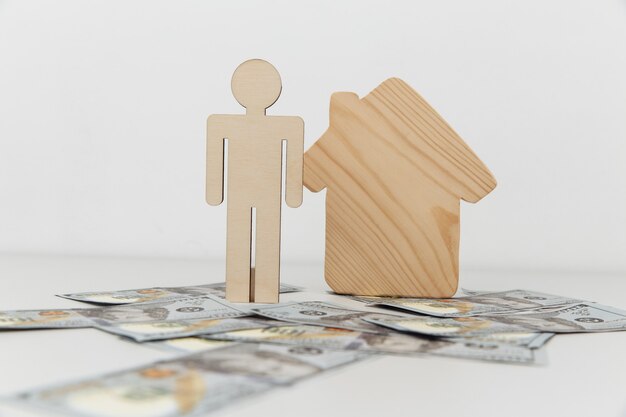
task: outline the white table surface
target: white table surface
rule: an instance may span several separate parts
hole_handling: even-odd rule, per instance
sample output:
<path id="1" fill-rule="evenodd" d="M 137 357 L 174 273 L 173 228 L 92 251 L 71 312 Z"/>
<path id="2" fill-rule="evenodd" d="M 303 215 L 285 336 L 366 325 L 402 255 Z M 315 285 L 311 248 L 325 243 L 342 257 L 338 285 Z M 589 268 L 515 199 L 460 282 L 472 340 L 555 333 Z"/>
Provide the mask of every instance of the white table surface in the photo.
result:
<path id="1" fill-rule="evenodd" d="M 626 332 L 598 334 L 558 335 L 546 345 L 547 364 L 539 366 L 509 365 L 433 357 L 414 358 L 396 357 L 375 358 L 310 379 L 290 388 L 280 388 L 260 397 L 234 404 L 212 415 L 228 417 L 286 415 L 302 417 L 339 416 L 513 416 L 626 416 Z M 80 307 L 84 304 L 56 297 L 57 293 L 137 288 L 156 286 L 177 286 L 223 281 L 223 264 L 215 262 L 192 260 L 35 256 L 8 256 L 0 256 L 0 310 Z M 72 329 L 68 330 L 0 331 L 0 396 L 31 388 L 69 381 L 131 367 L 170 357 L 174 354 L 127 342 L 113 336 L 93 329 Z M 580 273 L 541 273 L 493 271 L 461 271 L 461 286 L 480 290 L 529 289 L 587 299 L 626 309 L 626 277 L 622 274 Z M 282 295 L 281 301 L 302 300 L 328 300 L 354 306 L 351 301 L 327 294 L 321 264 L 283 264 L 283 282 L 308 287 L 309 292 Z M 32 411 L 1 404 L 0 417 L 43 416 L 40 410 Z"/>

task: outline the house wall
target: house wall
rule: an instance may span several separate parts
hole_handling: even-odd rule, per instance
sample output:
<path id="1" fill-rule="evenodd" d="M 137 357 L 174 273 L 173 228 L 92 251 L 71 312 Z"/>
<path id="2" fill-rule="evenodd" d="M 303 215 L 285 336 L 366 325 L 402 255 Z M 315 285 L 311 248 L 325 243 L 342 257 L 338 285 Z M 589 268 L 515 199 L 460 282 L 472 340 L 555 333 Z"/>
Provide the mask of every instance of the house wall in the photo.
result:
<path id="1" fill-rule="evenodd" d="M 213 1 L 30 1 L 0 0 L 0 252 L 25 253 L 29 252 L 224 258 L 225 246 L 225 207 L 213 208 L 204 204 L 204 122 L 209 113 L 236 113 L 242 110 L 230 94 L 230 74 L 239 63 L 254 56 L 270 60 L 283 75 L 283 94 L 270 113 L 301 115 L 306 121 L 306 148 L 327 128 L 330 93 L 347 90 L 363 95 L 389 76 L 399 76 L 415 88 L 442 114 L 493 171 L 500 186 L 477 205 L 462 204 L 461 258 L 463 267 L 626 270 L 626 47 L 626 3 L 622 0 L 592 1 L 558 0 L 549 1 L 475 0 L 380 2 L 366 0 L 297 2 Z M 305 192 L 304 205 L 298 209 L 284 208 L 283 260 L 322 261 L 324 250 L 324 195 Z"/>

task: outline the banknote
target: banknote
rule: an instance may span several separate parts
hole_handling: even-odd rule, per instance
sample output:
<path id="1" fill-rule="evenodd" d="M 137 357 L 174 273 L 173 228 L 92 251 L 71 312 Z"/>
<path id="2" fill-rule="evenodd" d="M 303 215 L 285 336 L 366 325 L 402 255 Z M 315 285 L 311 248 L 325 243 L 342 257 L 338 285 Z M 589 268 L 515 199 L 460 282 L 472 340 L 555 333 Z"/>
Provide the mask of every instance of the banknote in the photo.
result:
<path id="1" fill-rule="evenodd" d="M 226 292 L 226 282 L 219 282 L 221 283 L 216 283 L 198 286 L 200 287 L 209 289 L 211 291 L 210 293 L 221 298 L 225 298 Z M 302 287 L 301 287 L 288 284 L 280 284 L 279 289 L 279 293 L 288 293 L 304 291 Z"/>
<path id="2" fill-rule="evenodd" d="M 258 308 L 254 308 L 250 310 L 253 313 L 264 317 L 287 322 L 337 328 L 367 332 L 380 333 L 386 333 L 381 328 L 363 320 L 367 317 L 394 318 L 398 316 L 353 310 L 331 304 L 326 302 L 316 301 L 308 301 L 306 302 L 295 302 Z"/>
<path id="3" fill-rule="evenodd" d="M 480 294 L 480 293 L 470 296 L 473 302 L 503 307 L 505 310 L 509 308 L 514 311 L 517 310 L 536 310 L 550 308 L 559 308 L 564 306 L 582 303 L 587 303 L 590 301 L 577 298 L 557 295 L 528 290 L 517 289 L 505 291 Z"/>
<path id="4" fill-rule="evenodd" d="M 408 318 L 364 318 L 364 320 L 399 331 L 411 332 L 433 336 L 467 336 L 471 337 L 496 333 L 516 333 L 532 331 L 538 332 L 561 333 L 614 331 L 626 330 L 626 312 L 618 309 L 597 304 L 577 304 L 552 311 L 518 313 L 520 314 L 451 318 L 446 318 L 419 316 Z"/>
<path id="5" fill-rule="evenodd" d="M 142 346 L 148 346 L 163 351 L 179 353 L 191 353 L 221 348 L 235 344 L 236 342 L 206 339 L 198 337 L 180 337 L 182 338 L 158 340 L 142 343 Z"/>
<path id="6" fill-rule="evenodd" d="M 220 300 L 207 296 L 199 296 L 159 302 L 141 303 L 128 305 L 78 309 L 19 310 L 7 311 L 0 311 L 0 329 L 30 329 L 53 328 L 72 328 L 109 326 L 119 323 L 138 323 L 188 320 L 193 319 L 216 319 L 242 317 L 249 316 L 250 314 L 239 310 Z"/>
<path id="7" fill-rule="evenodd" d="M 186 320 L 193 319 L 213 319 L 242 317 L 250 315 L 231 306 L 220 300 L 207 296 L 199 296 L 197 297 L 180 298 L 173 300 L 106 307 L 80 310 L 82 315 L 89 318 L 98 326 L 105 326 L 117 323 L 130 323 Z"/>
<path id="8" fill-rule="evenodd" d="M 435 339 L 396 333 L 384 334 L 374 334 L 349 330 L 307 325 L 266 327 L 262 329 L 242 330 L 212 335 L 200 336 L 207 339 L 238 342 L 257 343 L 261 342 L 287 345 L 316 347 L 325 349 L 354 350 L 374 354 L 386 354 L 410 356 L 428 355 L 443 356 L 479 360 L 530 364 L 534 363 L 534 353 L 527 347 L 505 343 L 489 342 L 482 340 L 457 340 Z"/>
<path id="9" fill-rule="evenodd" d="M 583 302 L 582 300 L 525 290 L 511 290 L 502 292 L 482 293 L 476 293 L 472 295 L 446 299 L 410 298 L 355 297 L 355 299 L 366 302 L 370 305 L 376 305 L 396 308 L 401 310 L 439 317 L 469 317 L 478 315 L 509 314 L 514 312 L 549 307 L 559 307 Z"/>
<path id="10" fill-rule="evenodd" d="M 59 294 L 59 297 L 95 304 L 112 305 L 118 305 L 156 301 L 165 301 L 182 297 L 209 295 L 225 298 L 225 283 L 221 282 L 211 284 L 190 286 L 168 287 L 156 287 L 137 289 L 107 291 Z M 280 284 L 280 292 L 285 293 L 301 291 L 303 289 L 296 286 L 285 284 Z"/>
<path id="11" fill-rule="evenodd" d="M 157 301 L 164 301 L 175 298 L 202 295 L 206 295 L 207 292 L 191 285 L 186 287 L 179 287 L 180 291 L 173 291 L 169 289 L 156 287 L 149 288 L 122 290 L 60 294 L 56 296 L 77 301 L 87 302 L 92 304 L 113 305 L 119 305 Z"/>
<path id="12" fill-rule="evenodd" d="M 237 330 L 268 327 L 270 321 L 257 318 L 249 318 L 242 317 L 238 318 L 208 319 L 195 319 L 173 320 L 142 322 L 116 322 L 103 325 L 97 325 L 96 328 L 111 333 L 122 336 L 128 337 L 138 342 L 167 339 L 171 339 L 206 334 L 211 334 Z"/>
<path id="13" fill-rule="evenodd" d="M 369 318 L 365 318 L 366 321 L 398 331 L 407 332 L 439 337 L 473 337 L 497 333 L 505 333 L 528 332 L 528 328 L 499 322 L 485 317 L 472 317 L 446 318 L 423 316 L 417 316 L 410 318 L 395 318 L 391 319 Z"/>
<path id="14" fill-rule="evenodd" d="M 0 329 L 30 329 L 53 328 L 74 328 L 89 327 L 92 325 L 92 321 L 83 315 L 86 309 L 50 309 L 46 310 L 24 310 L 0 311 Z"/>
<path id="15" fill-rule="evenodd" d="M 553 310 L 532 312 L 503 316 L 490 316 L 489 319 L 508 325 L 524 327 L 536 331 L 558 333 L 599 332 L 619 331 L 626 330 L 626 311 L 612 307 L 594 303 L 582 303 Z"/>
<path id="16" fill-rule="evenodd" d="M 463 337 L 451 337 L 448 339 L 453 339 L 460 342 L 469 342 L 473 343 L 477 341 L 485 343 L 503 343 L 536 349 L 541 347 L 555 335 L 554 333 L 538 332 L 528 330 L 524 331 L 507 333 L 498 333 L 482 334 L 479 336 L 473 336 L 471 339 Z M 358 297 L 352 296 L 351 299 L 361 299 L 358 301 L 366 301 L 369 303 L 379 297 Z"/>
<path id="17" fill-rule="evenodd" d="M 285 346 L 265 344 L 240 344 L 179 357 L 145 366 L 113 373 L 77 382 L 24 392 L 15 396 L 16 401 L 59 412 L 63 415 L 74 415 L 87 417 L 104 416 L 145 417 L 171 417 L 200 415 L 219 409 L 240 399 L 264 392 L 278 386 L 291 384 L 333 368 L 359 360 L 363 356 L 357 352 L 336 351 L 304 346 Z"/>
<path id="18" fill-rule="evenodd" d="M 461 288 L 461 292 L 464 294 L 469 295 L 474 295 L 485 294 L 494 292 L 498 292 L 500 291 L 495 291 L 477 290 L 469 289 L 465 288 Z"/>
<path id="19" fill-rule="evenodd" d="M 546 344 L 555 334 L 553 333 L 548 333 L 525 331 L 527 332 L 499 333 L 486 334 L 469 338 L 467 337 L 449 337 L 446 339 L 466 343 L 474 343 L 478 342 L 485 343 L 509 344 L 535 349 L 539 348 Z"/>
<path id="20" fill-rule="evenodd" d="M 479 340 L 468 339 L 458 340 L 453 343 L 444 343 L 451 341 L 443 338 L 432 341 L 435 345 L 440 342 L 440 346 L 433 348 L 432 355 L 457 358 L 494 362 L 513 363 L 530 365 L 539 363 L 537 350 L 526 346 L 507 343 L 502 343 Z"/>

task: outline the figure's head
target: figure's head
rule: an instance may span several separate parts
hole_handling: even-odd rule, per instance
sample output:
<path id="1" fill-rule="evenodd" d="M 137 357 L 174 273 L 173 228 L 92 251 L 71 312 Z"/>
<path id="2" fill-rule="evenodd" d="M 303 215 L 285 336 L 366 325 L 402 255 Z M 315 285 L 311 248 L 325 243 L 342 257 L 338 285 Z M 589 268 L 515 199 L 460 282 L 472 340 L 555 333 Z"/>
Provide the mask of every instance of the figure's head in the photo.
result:
<path id="1" fill-rule="evenodd" d="M 232 92 L 237 101 L 244 107 L 249 110 L 258 111 L 263 111 L 272 105 L 279 98 L 281 91 L 281 80 L 278 71 L 269 62 L 259 59 L 251 59 L 240 64 L 234 72 L 231 83 Z"/>

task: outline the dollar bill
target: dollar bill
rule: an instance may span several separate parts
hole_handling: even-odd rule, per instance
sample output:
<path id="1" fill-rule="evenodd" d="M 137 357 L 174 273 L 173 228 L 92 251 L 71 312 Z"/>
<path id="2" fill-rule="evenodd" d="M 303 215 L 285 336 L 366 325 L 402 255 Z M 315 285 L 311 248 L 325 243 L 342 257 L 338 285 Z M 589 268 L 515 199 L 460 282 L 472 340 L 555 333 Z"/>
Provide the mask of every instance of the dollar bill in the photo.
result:
<path id="1" fill-rule="evenodd" d="M 106 307 L 77 309 L 20 310 L 6 311 L 0 311 L 0 329 L 25 329 L 99 327 L 112 326 L 118 323 L 139 323 L 173 321 L 177 321 L 193 319 L 218 319 L 242 317 L 249 316 L 250 314 L 237 309 L 225 302 L 208 296 L 181 298 L 175 300 Z"/>
<path id="2" fill-rule="evenodd" d="M 180 287 L 180 291 L 173 291 L 169 289 L 156 287 L 149 288 L 122 290 L 93 292 L 62 294 L 58 294 L 57 296 L 77 301 L 85 302 L 93 304 L 110 305 L 119 305 L 157 301 L 165 301 L 173 298 L 186 297 L 198 295 L 206 295 L 206 291 L 193 286 Z"/>
<path id="3" fill-rule="evenodd" d="M 538 358 L 537 350 L 526 346 L 507 343 L 501 343 L 475 339 L 467 339 L 457 340 L 452 343 L 447 339 L 443 338 L 431 342 L 436 345 L 438 341 L 441 345 L 437 347 L 430 353 L 434 355 L 439 356 L 495 362 L 523 364 L 530 365 L 538 363 Z"/>
<path id="4" fill-rule="evenodd" d="M 366 302 L 370 305 L 377 305 L 391 307 L 410 312 L 440 317 L 468 317 L 480 315 L 503 314 L 508 314 L 521 311 L 550 307 L 559 307 L 583 302 L 582 300 L 525 290 L 512 290 L 508 291 L 487 293 L 481 292 L 476 292 L 472 295 L 454 298 L 444 299 L 410 298 L 354 297 L 355 299 Z"/>
<path id="5" fill-rule="evenodd" d="M 120 323 L 128 323 L 174 321 L 196 319 L 214 319 L 243 317 L 250 314 L 241 311 L 220 300 L 207 296 L 198 296 L 165 301 L 141 303 L 119 306 L 113 306 L 81 310 L 81 314 L 92 320 L 95 325 L 104 326 Z"/>
<path id="6" fill-rule="evenodd" d="M 191 353 L 221 348 L 230 346 L 236 343 L 228 341 L 206 339 L 198 337 L 180 337 L 182 338 L 158 340 L 142 343 L 142 346 L 148 346 L 159 350 L 178 353 Z"/>
<path id="7" fill-rule="evenodd" d="M 465 288 L 461 288 L 461 292 L 464 294 L 469 295 L 474 295 L 485 294 L 493 292 L 499 292 L 497 291 L 492 291 L 478 290 L 474 290 Z"/>
<path id="8" fill-rule="evenodd" d="M 225 297 L 225 283 L 221 282 L 211 284 L 190 286 L 170 287 L 156 287 L 136 289 L 78 293 L 60 294 L 57 296 L 73 300 L 95 304 L 112 305 L 118 305 L 157 301 L 164 301 L 184 297 L 208 295 L 212 295 L 224 299 Z M 303 289 L 296 286 L 285 284 L 280 284 L 280 292 L 285 293 L 301 291 Z"/>
<path id="9" fill-rule="evenodd" d="M 513 326 L 519 326 L 536 331 L 558 333 L 597 332 L 605 332 L 626 330 L 626 311 L 612 307 L 594 303 L 581 303 L 554 310 L 531 312 L 520 314 L 504 316 L 490 316 L 489 319 L 496 320 L 501 323 Z"/>
<path id="10" fill-rule="evenodd" d="M 254 308 L 250 310 L 253 313 L 265 317 L 286 322 L 361 331 L 363 332 L 384 333 L 385 331 L 363 319 L 367 317 L 393 318 L 398 316 L 353 310 L 320 301 L 309 301 L 307 302 L 295 302 L 259 308 Z"/>
<path id="11" fill-rule="evenodd" d="M 200 287 L 209 289 L 213 295 L 217 296 L 221 298 L 225 298 L 226 292 L 226 282 L 219 282 L 221 283 L 216 283 L 198 286 Z M 286 284 L 280 284 L 279 291 L 281 294 L 286 293 L 298 292 L 303 291 L 302 287 Z"/>
<path id="12" fill-rule="evenodd" d="M 195 319 L 155 321 L 149 322 L 118 322 L 96 326 L 98 329 L 121 336 L 128 337 L 138 342 L 166 339 L 170 339 L 207 334 L 211 334 L 237 330 L 260 328 L 269 326 L 269 320 L 241 317 L 239 318 L 207 319 Z"/>
<path id="13" fill-rule="evenodd" d="M 150 365 L 96 377 L 82 381 L 29 391 L 14 396 L 16 401 L 59 412 L 63 415 L 74 415 L 87 417 L 104 416 L 145 417 L 172 417 L 198 415 L 219 409 L 240 399 L 267 391 L 278 386 L 291 384 L 333 368 L 359 360 L 362 356 L 357 352 L 335 351 L 303 346 L 284 346 L 264 344 L 242 344 L 219 349 L 210 350 L 155 363 Z"/>
<path id="14" fill-rule="evenodd" d="M 364 318 L 364 320 L 399 331 L 403 331 L 435 336 L 458 336 L 469 337 L 498 333 L 521 333 L 531 331 L 557 333 L 618 331 L 626 329 L 626 312 L 618 309 L 597 304 L 577 304 L 552 311 L 534 312 L 504 316 L 500 315 L 474 317 L 446 318 L 419 316 L 408 318 Z"/>
<path id="15" fill-rule="evenodd" d="M 31 329 L 54 328 L 73 328 L 90 327 L 93 322 L 80 313 L 87 309 L 49 309 L 47 310 L 24 310 L 0 311 L 0 329 Z"/>
<path id="16" fill-rule="evenodd" d="M 499 333 L 486 334 L 469 338 L 465 337 L 449 337 L 446 339 L 466 343 L 487 343 L 510 344 L 518 346 L 526 347 L 530 349 L 537 349 L 545 345 L 555 334 L 553 333 L 548 333 L 525 331 L 527 332 Z"/>
<path id="17" fill-rule="evenodd" d="M 437 317 L 417 316 L 410 318 L 397 318 L 389 319 L 371 318 L 366 320 L 372 323 L 398 331 L 414 333 L 439 337 L 473 337 L 487 335 L 495 333 L 517 333 L 529 332 L 528 328 L 503 323 L 484 317 L 443 318 Z"/>
<path id="18" fill-rule="evenodd" d="M 457 340 L 435 339 L 395 333 L 391 334 L 379 334 L 365 333 L 356 331 L 307 325 L 266 327 L 262 329 L 242 330 L 212 335 L 200 336 L 205 339 L 253 343 L 273 343 L 286 345 L 315 347 L 327 349 L 354 350 L 372 354 L 386 354 L 410 356 L 430 355 L 490 361 L 530 364 L 534 363 L 535 355 L 528 347 L 504 343 L 490 342 L 483 340 L 469 340 L 461 339 Z"/>

